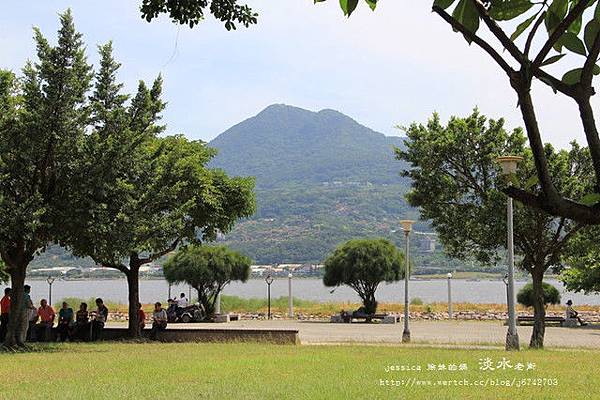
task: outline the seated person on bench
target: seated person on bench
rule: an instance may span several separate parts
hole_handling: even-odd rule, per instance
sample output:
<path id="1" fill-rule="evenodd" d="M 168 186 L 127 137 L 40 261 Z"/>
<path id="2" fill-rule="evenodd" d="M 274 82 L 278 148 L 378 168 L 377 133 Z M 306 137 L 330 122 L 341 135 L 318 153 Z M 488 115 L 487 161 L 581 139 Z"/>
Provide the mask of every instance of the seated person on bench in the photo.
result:
<path id="1" fill-rule="evenodd" d="M 154 309 L 153 316 L 153 321 L 151 330 L 150 335 L 151 340 L 157 340 L 157 335 L 159 331 L 164 331 L 167 326 L 167 321 L 168 319 L 166 311 L 162 307 L 161 303 L 157 302 Z"/>
<path id="2" fill-rule="evenodd" d="M 35 336 L 38 341 L 45 341 L 49 340 L 49 334 L 54 322 L 55 318 L 55 312 L 52 307 L 48 304 L 46 299 L 41 299 L 40 306 L 37 311 L 37 314 L 40 320 L 35 326 Z"/>
<path id="3" fill-rule="evenodd" d="M 58 339 L 63 342 L 67 339 L 71 339 L 70 335 L 73 322 L 74 314 L 73 309 L 69 307 L 67 302 L 63 302 L 62 307 L 59 311 L 59 317 L 57 329 L 58 333 Z"/>
<path id="4" fill-rule="evenodd" d="M 75 322 L 72 329 L 71 337 L 80 340 L 84 340 L 86 341 L 90 339 L 89 314 L 87 310 L 88 306 L 87 303 L 84 302 L 80 304 L 79 310 L 75 313 Z"/>
<path id="5" fill-rule="evenodd" d="M 588 325 L 578 316 L 578 312 L 573 309 L 572 304 L 573 304 L 571 300 L 568 300 L 566 304 L 567 304 L 566 313 L 566 318 L 577 319 L 581 326 L 583 326 Z"/>

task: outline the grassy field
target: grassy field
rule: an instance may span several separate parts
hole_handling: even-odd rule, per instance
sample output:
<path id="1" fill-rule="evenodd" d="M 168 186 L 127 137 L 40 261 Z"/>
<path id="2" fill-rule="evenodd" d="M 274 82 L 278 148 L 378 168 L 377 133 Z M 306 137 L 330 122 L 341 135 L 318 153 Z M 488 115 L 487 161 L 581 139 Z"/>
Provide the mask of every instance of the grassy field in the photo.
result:
<path id="1" fill-rule="evenodd" d="M 518 353 L 490 350 L 464 350 L 408 347 L 354 346 L 285 346 L 249 344 L 169 344 L 106 343 L 102 344 L 72 344 L 58 345 L 38 353 L 0 354 L 0 399 L 167 399 L 392 399 L 555 399 L 600 398 L 600 376 L 597 369 L 600 351 L 566 350 L 523 351 Z M 535 369 L 528 371 L 502 370 L 480 371 L 480 361 L 490 357 L 495 367 L 505 356 L 513 367 L 518 363 L 535 363 Z M 449 366 L 467 364 L 467 371 L 427 371 L 428 364 Z M 415 368 L 420 365 L 421 371 L 388 370 L 388 366 L 404 366 Z M 499 385 L 507 380 L 514 386 Z M 464 383 L 468 385 L 454 385 L 454 381 Z M 399 386 L 385 385 L 385 381 Z"/>

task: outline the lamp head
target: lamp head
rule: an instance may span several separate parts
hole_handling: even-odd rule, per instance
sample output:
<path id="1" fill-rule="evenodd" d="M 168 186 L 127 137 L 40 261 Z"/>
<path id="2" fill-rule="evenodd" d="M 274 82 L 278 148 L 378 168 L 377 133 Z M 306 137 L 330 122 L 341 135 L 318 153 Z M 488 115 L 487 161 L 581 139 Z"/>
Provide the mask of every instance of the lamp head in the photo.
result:
<path id="1" fill-rule="evenodd" d="M 447 275 L 448 279 L 451 279 L 453 275 L 452 274 L 450 271 Z"/>
<path id="2" fill-rule="evenodd" d="M 400 222 L 402 226 L 403 231 L 406 233 L 407 233 L 411 232 L 412 228 L 412 225 L 416 222 L 412 220 L 401 220 Z"/>
<path id="3" fill-rule="evenodd" d="M 46 280 L 49 285 L 53 284 L 53 283 L 55 280 L 55 278 L 50 276 L 48 276 L 48 278 Z"/>
<path id="4" fill-rule="evenodd" d="M 266 283 L 269 285 L 271 285 L 273 282 L 273 278 L 269 273 L 265 279 Z"/>
<path id="5" fill-rule="evenodd" d="M 506 156 L 502 156 L 497 158 L 496 160 L 500 165 L 502 169 L 502 175 L 507 175 L 516 174 L 517 170 L 518 163 L 522 161 L 524 157 L 518 156 L 514 156 L 508 155 Z"/>

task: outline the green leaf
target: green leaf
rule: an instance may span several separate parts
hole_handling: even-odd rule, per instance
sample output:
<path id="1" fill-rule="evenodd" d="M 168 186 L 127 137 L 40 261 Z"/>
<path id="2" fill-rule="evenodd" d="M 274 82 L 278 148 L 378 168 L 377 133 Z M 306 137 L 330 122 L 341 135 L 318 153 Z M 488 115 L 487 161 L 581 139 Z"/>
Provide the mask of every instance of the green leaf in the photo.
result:
<path id="1" fill-rule="evenodd" d="M 594 42 L 600 30 L 600 24 L 597 19 L 593 19 L 588 22 L 585 28 L 584 33 L 584 38 L 585 44 L 589 52 L 591 51 Z"/>
<path id="2" fill-rule="evenodd" d="M 578 68 L 571 70 L 564 74 L 562 78 L 562 81 L 567 84 L 575 84 L 579 82 L 581 78 L 582 68 Z"/>
<path id="3" fill-rule="evenodd" d="M 340 0 L 340 5 L 344 13 L 344 15 L 349 17 L 353 12 L 356 8 L 358 4 L 358 0 Z"/>
<path id="4" fill-rule="evenodd" d="M 377 0 L 365 0 L 373 12 L 376 8 L 377 4 Z"/>
<path id="5" fill-rule="evenodd" d="M 548 32 L 550 35 L 554 31 L 567 14 L 568 8 L 568 0 L 554 0 L 549 7 L 544 21 Z"/>
<path id="6" fill-rule="evenodd" d="M 444 10 L 451 6 L 455 1 L 456 0 L 435 0 L 433 4 L 433 6 L 435 6 L 439 7 Z"/>
<path id="7" fill-rule="evenodd" d="M 509 20 L 513 19 L 529 10 L 534 4 L 529 0 L 495 0 L 492 1 L 488 11 L 490 16 L 495 20 Z"/>
<path id="8" fill-rule="evenodd" d="M 535 19 L 538 15 L 534 15 L 529 18 L 517 26 L 515 32 L 511 35 L 510 39 L 513 41 L 521 35 L 531 24 Z"/>
<path id="9" fill-rule="evenodd" d="M 563 57 L 566 55 L 564 54 L 557 54 L 559 55 L 552 56 L 545 60 L 541 65 L 542 66 L 546 66 L 554 63 L 558 61 Z"/>
<path id="10" fill-rule="evenodd" d="M 479 14 L 476 8 L 475 3 L 471 0 L 460 0 L 459 2 L 453 11 L 453 18 L 463 25 L 469 32 L 474 33 L 478 30 L 479 26 Z M 465 37 L 466 40 L 470 43 L 469 39 Z"/>
<path id="11" fill-rule="evenodd" d="M 600 193 L 592 193 L 585 195 L 579 202 L 583 204 L 588 206 L 592 206 L 600 202 Z"/>
<path id="12" fill-rule="evenodd" d="M 571 32 L 566 32 L 561 36 L 560 40 L 561 44 L 569 50 L 575 53 L 585 56 L 586 52 L 585 46 L 582 40 L 577 37 L 578 36 Z"/>
<path id="13" fill-rule="evenodd" d="M 539 183 L 539 179 L 537 175 L 533 175 L 526 181 L 524 189 L 529 190 L 536 186 Z"/>

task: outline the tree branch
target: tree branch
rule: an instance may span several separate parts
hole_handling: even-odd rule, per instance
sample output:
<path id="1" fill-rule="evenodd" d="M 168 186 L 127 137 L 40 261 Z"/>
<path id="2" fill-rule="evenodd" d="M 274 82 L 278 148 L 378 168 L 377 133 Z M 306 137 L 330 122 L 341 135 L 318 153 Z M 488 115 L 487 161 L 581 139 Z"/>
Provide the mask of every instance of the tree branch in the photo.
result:
<path id="1" fill-rule="evenodd" d="M 148 257 L 139 260 L 140 265 L 144 264 L 149 263 L 175 250 L 177 247 L 180 241 L 179 237 L 168 247 L 159 252 L 152 254 Z"/>
<path id="2" fill-rule="evenodd" d="M 497 51 L 487 42 L 475 34 L 469 31 L 461 24 L 439 6 L 433 6 L 432 11 L 436 13 L 456 30 L 462 33 L 467 38 L 476 44 L 489 54 L 509 76 L 515 71 L 511 67 Z"/>
<path id="3" fill-rule="evenodd" d="M 562 216 L 575 221 L 584 221 L 585 224 L 591 224 L 596 225 L 600 224 L 600 208 L 596 207 L 589 207 L 568 199 L 559 198 L 558 201 L 552 202 L 541 196 L 537 196 L 533 194 L 518 188 L 511 186 L 502 190 L 504 193 L 525 205 L 536 209 L 545 211 L 552 215 Z"/>
<path id="4" fill-rule="evenodd" d="M 525 63 L 525 58 L 523 54 L 510 38 L 506 34 L 498 24 L 490 17 L 488 12 L 481 1 L 482 0 L 471 0 L 474 2 L 479 15 L 489 29 L 500 42 L 505 49 L 521 64 Z"/>
<path id="5" fill-rule="evenodd" d="M 534 24 L 534 25 L 527 38 L 524 50 L 524 53 L 525 57 L 528 57 L 535 34 L 536 34 L 539 27 L 544 20 L 546 15 L 546 11 L 544 10 Z"/>
<path id="6" fill-rule="evenodd" d="M 583 14 L 588 5 L 592 0 L 581 0 L 571 10 L 552 33 L 547 40 L 533 62 L 534 68 L 538 68 L 545 59 L 548 53 L 573 22 Z"/>

